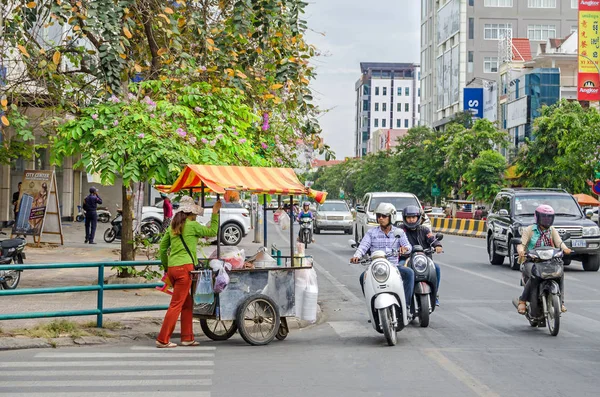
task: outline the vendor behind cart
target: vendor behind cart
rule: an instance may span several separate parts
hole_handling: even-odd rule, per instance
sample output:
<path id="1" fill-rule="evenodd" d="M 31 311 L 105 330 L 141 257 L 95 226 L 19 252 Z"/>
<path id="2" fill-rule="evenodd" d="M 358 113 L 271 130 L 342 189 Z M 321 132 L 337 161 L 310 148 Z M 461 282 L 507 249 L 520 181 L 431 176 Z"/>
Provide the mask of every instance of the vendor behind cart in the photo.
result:
<path id="1" fill-rule="evenodd" d="M 177 347 L 176 343 L 169 342 L 179 317 L 181 314 L 181 346 L 196 346 L 200 344 L 194 338 L 192 323 L 193 315 L 193 299 L 190 293 L 192 282 L 191 274 L 197 261 L 197 249 L 198 239 L 202 237 L 213 237 L 217 235 L 219 221 L 218 214 L 222 203 L 218 201 L 214 204 L 212 215 L 209 226 L 202 225 L 196 221 L 196 217 L 203 214 L 203 208 L 197 205 L 191 197 L 185 195 L 180 201 L 179 209 L 162 239 L 160 245 L 160 257 L 170 282 L 173 286 L 173 294 L 159 334 L 155 344 L 159 348 L 170 348 Z"/>

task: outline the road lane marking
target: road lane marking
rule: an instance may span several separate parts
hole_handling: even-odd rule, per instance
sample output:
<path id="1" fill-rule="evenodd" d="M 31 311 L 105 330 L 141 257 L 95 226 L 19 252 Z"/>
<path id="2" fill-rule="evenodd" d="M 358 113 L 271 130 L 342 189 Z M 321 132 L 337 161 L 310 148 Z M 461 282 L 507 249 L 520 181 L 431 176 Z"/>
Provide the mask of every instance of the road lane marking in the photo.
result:
<path id="1" fill-rule="evenodd" d="M 465 243 L 462 245 L 474 248 L 483 249 L 488 249 L 484 246 L 481 246 Z"/>
<path id="2" fill-rule="evenodd" d="M 517 285 L 490 277 L 471 270 L 464 269 L 460 267 L 441 262 L 436 261 L 439 265 L 470 274 L 487 280 L 491 281 L 514 288 L 521 290 L 523 288 Z"/>
<path id="3" fill-rule="evenodd" d="M 38 353 L 34 356 L 37 358 L 163 358 L 167 357 L 171 358 L 175 357 L 180 358 L 214 357 L 214 353 L 194 353 L 190 354 L 186 357 L 183 353 L 174 353 L 170 352 L 158 353 L 133 353 L 111 352 L 92 352 L 82 353 L 84 352 L 76 353 L 61 353 L 57 352 L 55 353 Z"/>
<path id="4" fill-rule="evenodd" d="M 193 349 L 187 349 L 177 350 L 179 349 L 172 350 L 169 352 L 176 353 L 188 353 L 186 354 L 192 353 L 196 351 L 212 351 L 216 350 L 216 346 L 194 346 Z M 143 350 L 147 350 L 156 352 L 157 348 L 154 346 L 133 346 L 129 348 L 132 350 L 138 351 Z"/>
<path id="5" fill-rule="evenodd" d="M 118 362 L 112 361 L 56 361 L 34 362 L 29 361 L 23 362 L 0 362 L 0 368 L 28 368 L 59 367 L 119 367 L 123 366 L 134 367 L 165 367 L 182 366 L 182 360 L 166 361 L 127 361 L 123 360 Z M 185 360 L 185 366 L 214 366 L 214 361 L 207 361 Z"/>
<path id="6" fill-rule="evenodd" d="M 446 357 L 437 349 L 430 348 L 432 349 L 424 349 L 425 354 L 434 361 L 441 367 L 450 373 L 462 383 L 470 389 L 477 395 L 481 397 L 500 397 L 500 395 L 491 390 L 489 387 L 474 377 L 461 367 Z"/>

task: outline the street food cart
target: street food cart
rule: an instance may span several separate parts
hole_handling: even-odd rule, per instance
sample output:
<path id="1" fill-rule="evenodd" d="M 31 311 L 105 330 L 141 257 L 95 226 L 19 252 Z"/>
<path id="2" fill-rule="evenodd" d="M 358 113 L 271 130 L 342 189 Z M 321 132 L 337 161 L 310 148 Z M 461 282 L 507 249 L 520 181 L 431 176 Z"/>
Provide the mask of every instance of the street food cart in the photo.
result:
<path id="1" fill-rule="evenodd" d="M 238 331 L 246 342 L 252 345 L 266 345 L 276 338 L 283 341 L 288 335 L 287 317 L 296 316 L 295 299 L 295 285 L 296 271 L 310 268 L 302 259 L 294 256 L 294 247 L 295 239 L 293 222 L 290 222 L 289 234 L 290 240 L 290 256 L 285 256 L 278 253 L 273 257 L 279 266 L 249 269 L 245 268 L 228 271 L 230 282 L 220 294 L 215 293 L 213 304 L 194 305 L 194 315 L 199 318 L 202 329 L 207 337 L 213 340 L 227 340 Z M 308 189 L 300 182 L 292 169 L 283 168 L 197 165 L 187 165 L 173 185 L 169 188 L 170 193 L 185 191 L 201 193 L 200 200 L 203 207 L 205 193 L 213 192 L 217 194 L 217 199 L 227 191 L 243 191 L 255 194 L 264 194 L 266 203 L 266 195 L 278 195 L 280 204 L 282 195 L 289 196 L 290 203 L 294 203 L 294 195 L 308 195 L 323 203 L 326 194 Z M 217 258 L 221 258 L 220 225 L 217 237 Z M 267 249 L 267 222 L 264 221 L 264 248 Z M 264 205 L 264 219 L 267 220 L 267 211 L 277 210 Z M 194 274 L 201 273 L 199 268 Z"/>

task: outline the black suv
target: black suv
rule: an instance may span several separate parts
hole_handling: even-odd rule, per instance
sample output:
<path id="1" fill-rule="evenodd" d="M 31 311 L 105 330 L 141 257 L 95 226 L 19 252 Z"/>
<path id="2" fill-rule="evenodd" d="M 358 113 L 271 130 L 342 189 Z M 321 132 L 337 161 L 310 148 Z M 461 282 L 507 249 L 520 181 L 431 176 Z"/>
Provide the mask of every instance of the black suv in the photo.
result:
<path id="1" fill-rule="evenodd" d="M 521 233 L 524 228 L 534 223 L 534 212 L 538 205 L 545 204 L 550 205 L 556 213 L 554 226 L 562 236 L 568 232 L 571 237 L 564 242 L 575 252 L 564 259 L 564 264 L 569 265 L 572 259 L 581 261 L 585 271 L 598 271 L 600 264 L 600 228 L 593 222 L 586 218 L 575 198 L 564 189 L 512 188 L 502 189 L 495 199 L 487 219 L 487 248 L 490 262 L 494 265 L 503 265 L 504 257 L 508 255 L 510 267 L 514 270 L 519 270 L 520 266 L 515 259 L 516 247 L 510 243 L 512 238 L 521 237 Z"/>

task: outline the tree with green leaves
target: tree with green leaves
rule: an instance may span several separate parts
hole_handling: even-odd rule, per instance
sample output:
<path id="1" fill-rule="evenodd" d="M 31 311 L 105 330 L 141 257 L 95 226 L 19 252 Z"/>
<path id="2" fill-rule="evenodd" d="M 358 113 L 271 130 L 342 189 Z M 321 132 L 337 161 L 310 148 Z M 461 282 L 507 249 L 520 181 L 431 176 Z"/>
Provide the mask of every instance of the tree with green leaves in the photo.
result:
<path id="1" fill-rule="evenodd" d="M 504 176 L 507 165 L 506 159 L 498 152 L 494 150 L 487 150 L 480 153 L 476 159 L 472 161 L 463 177 L 465 181 L 465 187 L 470 193 L 472 199 L 476 201 L 482 201 L 488 203 L 493 202 L 494 198 L 504 185 Z"/>
<path id="2" fill-rule="evenodd" d="M 594 171 L 600 160 L 600 113 L 594 108 L 585 109 L 577 102 L 571 102 L 564 100 L 554 105 L 542 107 L 541 116 L 535 120 L 533 132 L 533 139 L 527 141 L 518 154 L 516 165 L 520 183 L 526 186 L 532 187 L 555 188 L 560 186 L 574 193 L 587 191 L 586 182 L 594 177 Z"/>

